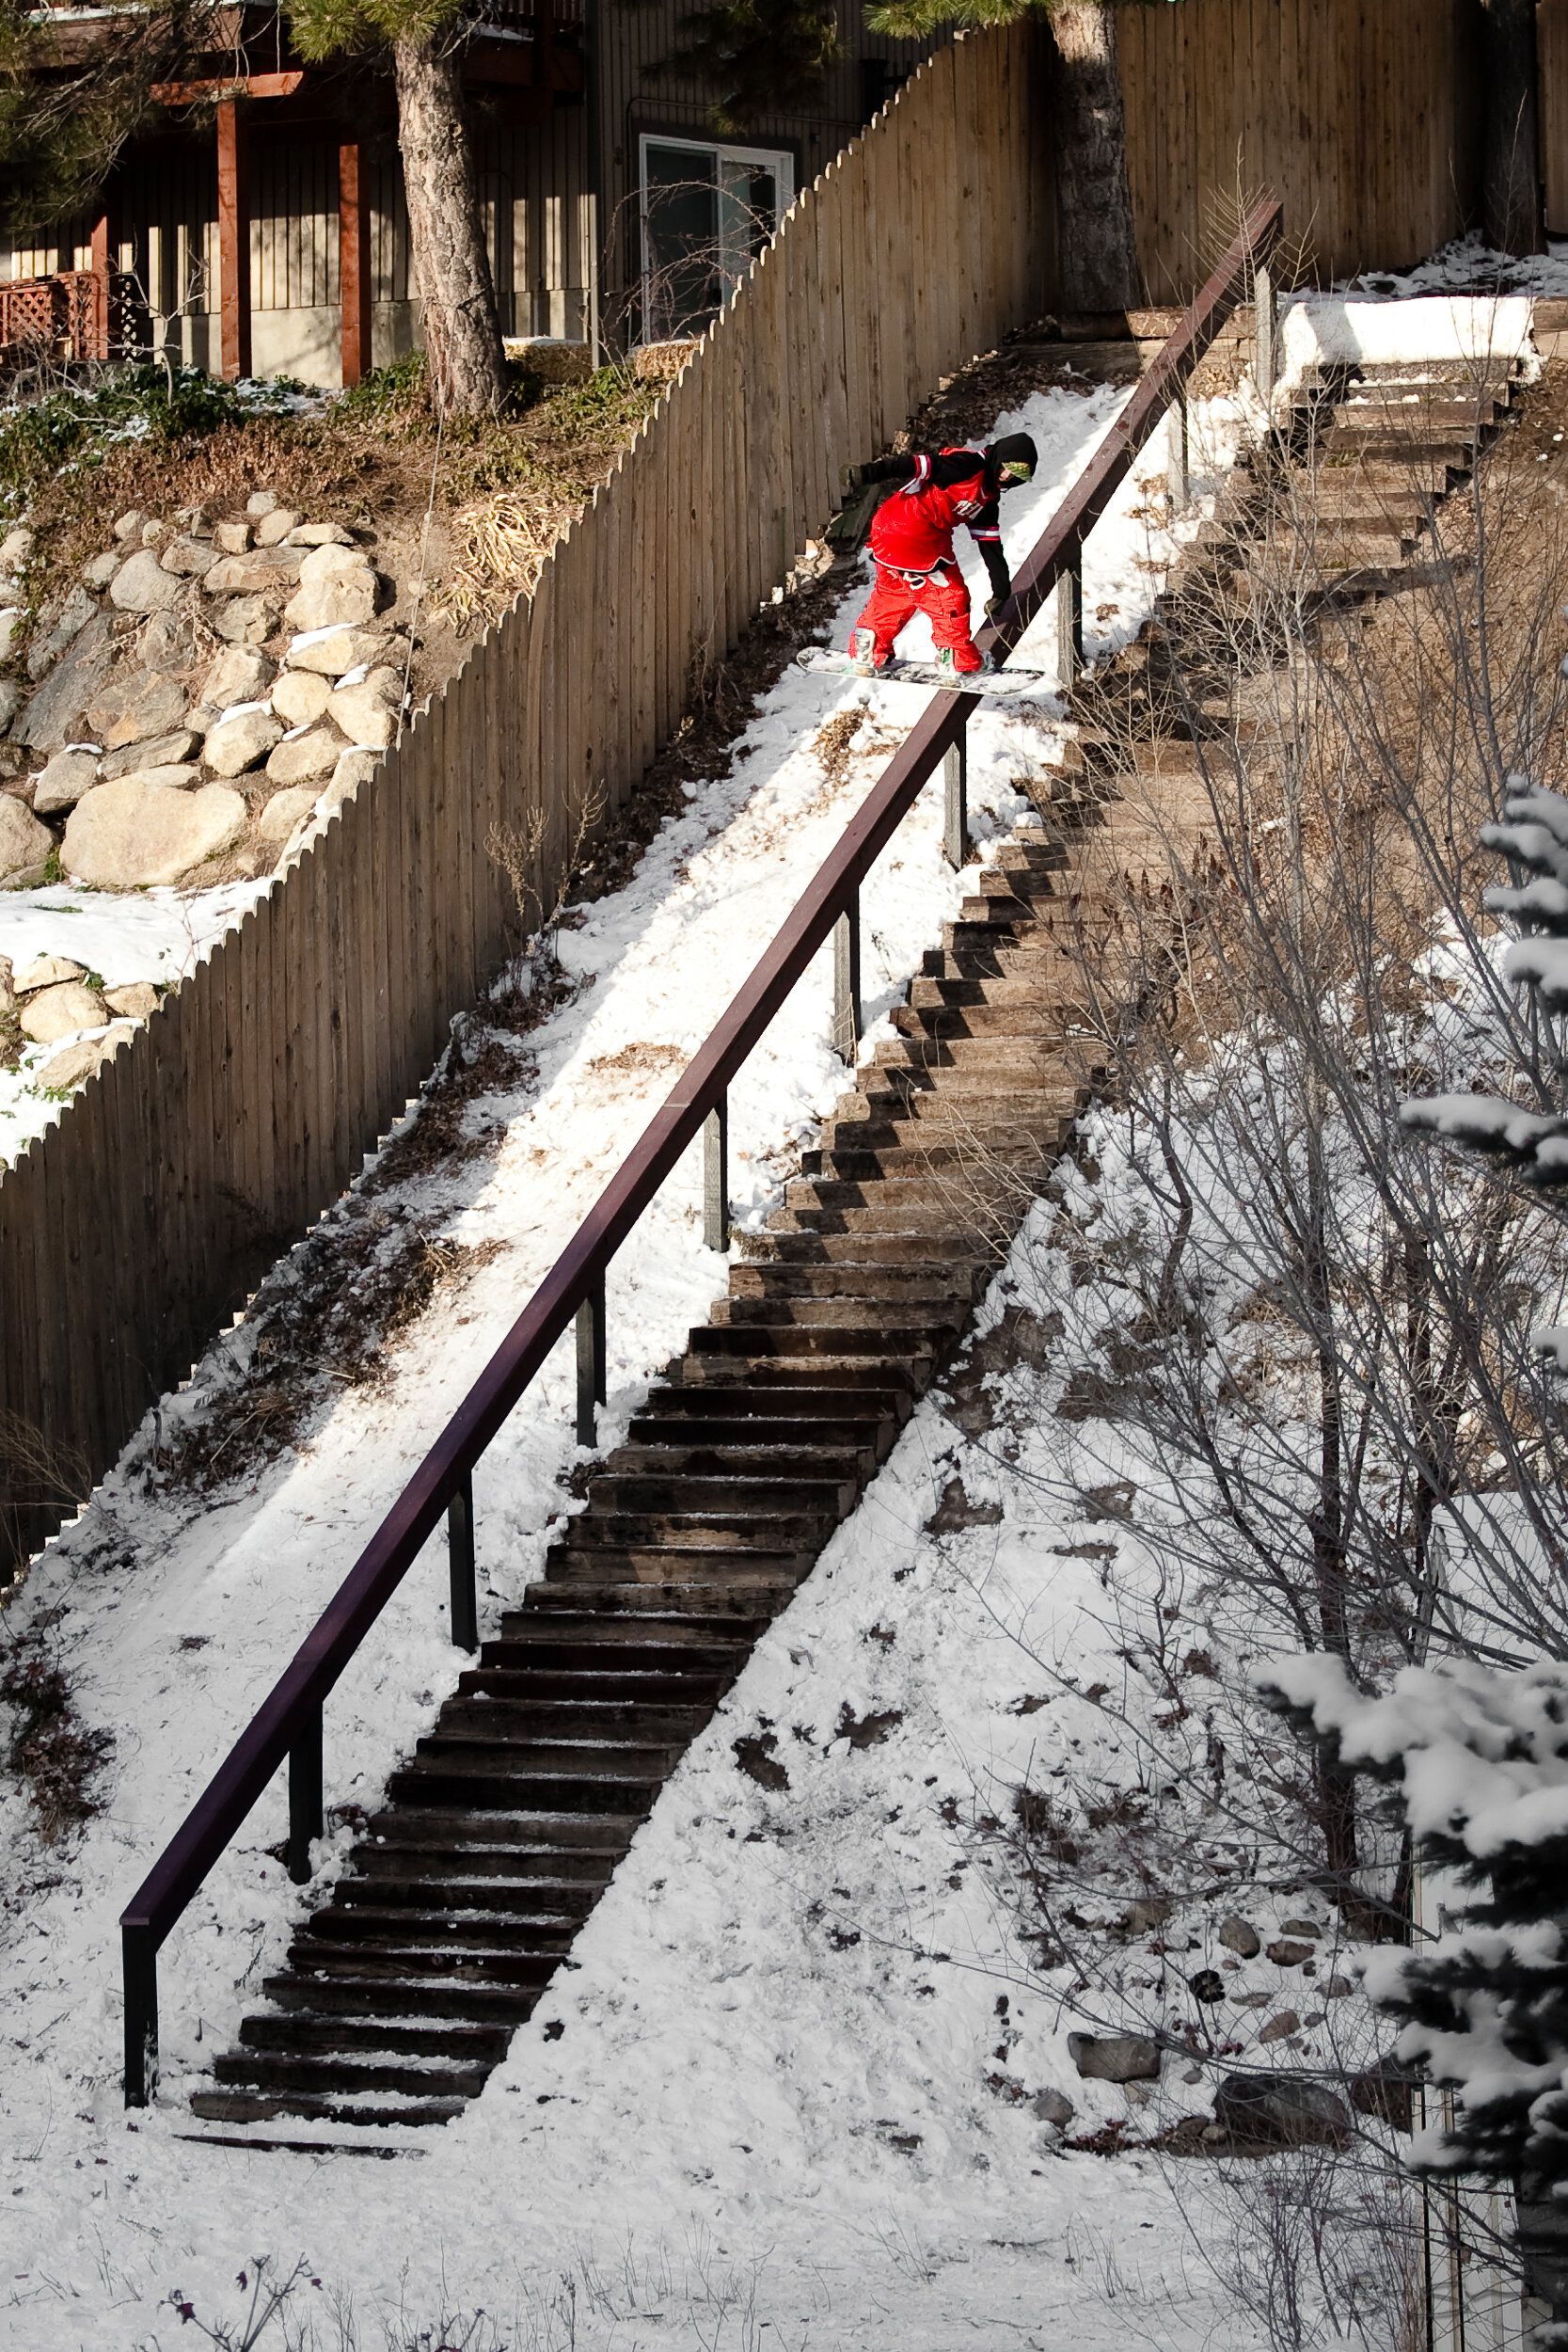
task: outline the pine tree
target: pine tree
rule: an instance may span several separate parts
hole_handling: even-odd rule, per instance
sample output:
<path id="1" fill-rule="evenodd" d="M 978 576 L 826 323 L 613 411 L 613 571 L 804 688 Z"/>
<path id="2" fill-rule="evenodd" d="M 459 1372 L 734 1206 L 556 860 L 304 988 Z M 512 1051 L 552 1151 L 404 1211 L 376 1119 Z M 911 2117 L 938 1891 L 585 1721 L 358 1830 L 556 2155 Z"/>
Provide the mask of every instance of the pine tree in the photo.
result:
<path id="1" fill-rule="evenodd" d="M 290 25 L 301 54 L 309 60 L 389 47 L 395 75 L 405 195 L 433 394 L 442 414 L 469 415 L 499 411 L 507 391 L 504 349 L 482 221 L 475 162 L 461 82 L 461 52 L 467 30 L 462 0 L 295 0 L 290 10 Z"/>
<path id="2" fill-rule="evenodd" d="M 764 116 L 784 111 L 809 111 L 822 102 L 827 73 L 841 51 L 836 0 L 717 0 L 717 5 L 693 9 L 676 18 L 677 47 L 646 71 L 648 80 L 692 79 L 715 94 L 709 120 L 721 135 L 746 133 Z M 630 8 L 648 5 L 650 0 L 623 0 Z"/>

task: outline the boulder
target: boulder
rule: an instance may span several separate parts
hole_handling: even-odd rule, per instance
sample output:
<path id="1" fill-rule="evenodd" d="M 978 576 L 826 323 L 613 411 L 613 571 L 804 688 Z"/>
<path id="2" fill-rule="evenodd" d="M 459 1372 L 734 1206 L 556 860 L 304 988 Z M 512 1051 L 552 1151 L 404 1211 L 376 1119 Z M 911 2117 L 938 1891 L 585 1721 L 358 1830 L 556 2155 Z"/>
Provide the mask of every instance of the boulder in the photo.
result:
<path id="1" fill-rule="evenodd" d="M 1301 2030 L 1299 2015 L 1293 2010 L 1286 2009 L 1272 2018 L 1260 2028 L 1258 2039 L 1260 2042 L 1269 2043 L 1288 2038 Z"/>
<path id="2" fill-rule="evenodd" d="M 34 1083 L 45 1090 L 56 1092 L 73 1091 L 135 1035 L 135 1024 L 113 1025 L 102 1037 L 82 1040 L 54 1056 L 37 1072 Z"/>
<path id="3" fill-rule="evenodd" d="M 1064 2129 L 1073 2119 L 1076 2111 L 1073 2102 L 1058 2090 L 1048 2087 L 1036 2093 L 1031 2103 L 1032 2111 L 1038 2120 Z"/>
<path id="4" fill-rule="evenodd" d="M 234 777 L 258 764 L 285 733 L 282 723 L 262 705 L 250 705 L 226 713 L 207 734 L 204 756 L 209 767 L 220 777 Z"/>
<path id="5" fill-rule="evenodd" d="M 355 668 L 377 662 L 389 648 L 389 640 L 380 632 L 334 628 L 297 636 L 286 651 L 285 660 L 290 670 L 308 670 L 337 680 Z"/>
<path id="6" fill-rule="evenodd" d="M 84 1030 L 101 1027 L 107 1019 L 107 1008 L 100 993 L 77 978 L 40 990 L 26 996 L 19 1018 L 24 1034 L 35 1041 L 48 1043 Z"/>
<path id="7" fill-rule="evenodd" d="M 113 626 L 109 615 L 101 612 L 81 634 L 25 708 L 15 729 L 15 741 L 47 754 L 85 736 L 84 711 L 91 705 L 110 674 L 113 658 Z M 95 731 L 90 739 L 101 740 Z"/>
<path id="8" fill-rule="evenodd" d="M 155 548 L 168 534 L 168 526 L 158 518 L 147 518 L 141 523 L 140 541 L 143 548 Z"/>
<path id="9" fill-rule="evenodd" d="M 31 557 L 36 542 L 35 532 L 27 526 L 17 526 L 10 531 L 0 544 L 0 572 L 12 573 L 24 568 Z"/>
<path id="10" fill-rule="evenodd" d="M 94 598 L 85 587 L 77 586 L 71 592 L 51 628 L 36 640 L 28 655 L 27 667 L 29 678 L 40 679 L 97 613 L 99 609 Z"/>
<path id="11" fill-rule="evenodd" d="M 200 737 L 194 728 L 185 727 L 145 742 L 124 747 L 105 755 L 100 765 L 103 781 L 109 781 L 139 770 L 182 765 L 193 761 L 199 748 Z"/>
<path id="12" fill-rule="evenodd" d="M 1081 2077 L 1122 2084 L 1137 2081 L 1157 2080 L 1160 2073 L 1160 2052 L 1153 2039 L 1133 2033 L 1103 2038 L 1074 2031 L 1068 2036 L 1068 2049 Z"/>
<path id="13" fill-rule="evenodd" d="M 232 597 L 226 601 L 212 617 L 211 625 L 216 636 L 230 644 L 261 645 L 272 635 L 275 625 L 274 608 L 265 596 L 259 595 Z"/>
<path id="14" fill-rule="evenodd" d="M 12 966 L 9 959 L 0 954 L 0 1020 L 8 1020 L 15 1017 L 17 1006 L 12 975 Z"/>
<path id="15" fill-rule="evenodd" d="M 141 510 L 132 509 L 119 516 L 112 527 L 115 538 L 122 544 L 139 535 L 145 517 Z M 0 560 L 3 560 L 3 550 L 0 550 Z"/>
<path id="16" fill-rule="evenodd" d="M 1236 2139 L 1274 2147 L 1318 2143 L 1339 2147 L 1351 2138 L 1351 2113 L 1336 2095 L 1318 2083 L 1287 2074 L 1259 2075 L 1229 2074 L 1223 2079 L 1215 2095 L 1215 2123 Z"/>
<path id="17" fill-rule="evenodd" d="M 285 618 L 296 631 L 305 632 L 338 625 L 361 626 L 374 617 L 377 578 L 361 549 L 330 544 L 311 550 L 300 559 L 300 586 L 285 609 Z"/>
<path id="18" fill-rule="evenodd" d="M 149 1017 L 157 1008 L 161 1000 L 158 990 L 149 982 L 131 982 L 103 990 L 104 1000 L 111 1012 L 136 1021 Z"/>
<path id="19" fill-rule="evenodd" d="M 258 829 L 261 839 L 266 842 L 286 842 L 300 824 L 314 813 L 318 794 L 312 785 L 287 787 L 275 793 L 267 802 L 259 819 Z"/>
<path id="20" fill-rule="evenodd" d="M 214 544 L 221 554 L 237 555 L 245 553 L 250 548 L 252 540 L 252 526 L 247 520 L 219 522 L 214 528 Z"/>
<path id="21" fill-rule="evenodd" d="M 0 678 L 0 737 L 8 732 L 16 714 L 20 700 L 20 688 L 13 677 Z"/>
<path id="22" fill-rule="evenodd" d="M 259 546 L 267 547 L 278 545 L 285 541 L 301 519 L 295 511 L 276 506 L 259 520 L 256 527 L 256 538 Z"/>
<path id="23" fill-rule="evenodd" d="M 0 660 L 8 659 L 18 648 L 24 624 L 24 614 L 21 607 L 13 605 L 0 609 Z"/>
<path id="24" fill-rule="evenodd" d="M 173 763 L 156 766 L 148 765 L 135 768 L 127 771 L 116 781 L 160 786 L 170 790 L 188 791 L 197 787 L 203 781 L 203 771 L 198 763 Z"/>
<path id="25" fill-rule="evenodd" d="M 109 584 L 109 598 L 116 608 L 126 612 L 149 614 L 166 610 L 181 593 L 180 578 L 164 569 L 151 547 L 145 547 L 127 557 Z"/>
<path id="26" fill-rule="evenodd" d="M 108 753 L 130 744 L 147 741 L 174 730 L 186 716 L 186 691 L 180 679 L 161 673 L 129 665 L 101 689 L 87 707 L 87 717 L 93 737 Z"/>
<path id="27" fill-rule="evenodd" d="M 291 735 L 276 745 L 267 761 L 266 773 L 279 787 L 325 779 L 333 772 L 344 744 L 335 729 L 324 723 Z"/>
<path id="28" fill-rule="evenodd" d="M 372 779 L 381 755 L 373 751 L 351 747 L 341 754 L 325 796 L 326 803 L 334 807 Z"/>
<path id="29" fill-rule="evenodd" d="M 300 523 L 291 530 L 286 537 L 289 547 L 307 548 L 329 545 L 351 546 L 355 544 L 351 533 L 341 525 L 333 523 Z"/>
<path id="30" fill-rule="evenodd" d="M 39 776 L 34 795 L 34 814 L 41 818 L 70 810 L 98 780 L 98 758 L 94 753 L 68 748 L 55 754 Z"/>
<path id="31" fill-rule="evenodd" d="M 182 533 L 166 543 L 159 551 L 159 563 L 166 571 L 182 577 L 192 577 L 206 573 L 213 563 L 213 547 L 212 542 Z"/>
<path id="32" fill-rule="evenodd" d="M 0 887 L 18 887 L 42 882 L 55 848 L 54 838 L 19 800 L 8 795 L 0 795 Z"/>
<path id="33" fill-rule="evenodd" d="M 245 513 L 252 518 L 265 516 L 276 511 L 278 505 L 277 494 L 269 490 L 261 490 L 250 495 L 247 500 Z"/>
<path id="34" fill-rule="evenodd" d="M 320 720 L 326 708 L 332 684 L 325 675 L 309 671 L 289 670 L 279 677 L 273 689 L 271 697 L 275 712 L 291 727 Z"/>
<path id="35" fill-rule="evenodd" d="M 130 778 L 99 787 L 83 798 L 68 821 L 61 863 L 80 882 L 100 886 L 142 887 L 175 883 L 242 839 L 247 822 L 244 798 L 218 784 L 182 792 Z"/>
<path id="36" fill-rule="evenodd" d="M 240 555 L 222 555 L 205 573 L 202 584 L 206 593 L 215 596 L 260 595 L 292 586 L 298 578 L 305 559 L 294 551 L 260 548 Z"/>
<path id="37" fill-rule="evenodd" d="M 118 570 L 122 559 L 119 548 L 105 551 L 97 556 L 84 568 L 83 577 L 84 584 L 92 589 L 101 591 L 107 586 Z"/>
<path id="38" fill-rule="evenodd" d="M 387 665 L 372 670 L 356 684 L 341 683 L 328 698 L 326 711 L 353 746 L 362 749 L 386 749 L 395 739 L 403 693 L 402 673 Z"/>
<path id="39" fill-rule="evenodd" d="M 1321 1987 L 1322 1997 L 1328 2001 L 1347 1997 L 1356 1989 L 1352 1979 L 1341 1975 L 1336 1975 L 1328 1979 Z"/>
<path id="40" fill-rule="evenodd" d="M 84 980 L 87 977 L 85 967 L 68 958 L 47 955 L 36 958 L 15 977 L 13 985 L 19 996 L 71 981 Z"/>
<path id="41" fill-rule="evenodd" d="M 234 644 L 215 658 L 204 679 L 201 691 L 203 704 L 215 707 L 218 711 L 261 699 L 275 674 L 272 660 L 250 644 Z"/>
<path id="42" fill-rule="evenodd" d="M 1281 1932 L 1283 1936 L 1315 1939 L 1323 1933 L 1323 1923 L 1312 1919 L 1298 1917 L 1287 1919 L 1281 1922 Z"/>
<path id="43" fill-rule="evenodd" d="M 1282 1938 L 1270 1943 L 1266 1947 L 1266 1956 L 1280 1968 L 1296 1967 L 1314 1957 L 1314 1948 L 1311 1945 Z"/>
<path id="44" fill-rule="evenodd" d="M 1228 1915 L 1221 1924 L 1218 1932 L 1220 1943 L 1243 1960 L 1255 1957 L 1261 1948 L 1260 1936 L 1251 1924 L 1238 1915 Z"/>

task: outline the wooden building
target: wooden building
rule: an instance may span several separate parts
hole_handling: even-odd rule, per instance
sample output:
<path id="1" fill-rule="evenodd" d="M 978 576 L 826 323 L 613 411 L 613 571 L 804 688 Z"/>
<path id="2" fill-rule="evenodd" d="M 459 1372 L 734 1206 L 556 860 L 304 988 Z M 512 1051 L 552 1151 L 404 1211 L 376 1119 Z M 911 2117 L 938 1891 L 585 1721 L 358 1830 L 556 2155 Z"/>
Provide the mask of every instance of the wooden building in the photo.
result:
<path id="1" fill-rule="evenodd" d="M 226 68 L 170 89 L 166 135 L 138 143 L 114 173 L 100 210 L 31 248 L 0 252 L 0 283 L 107 266 L 130 278 L 143 345 L 222 374 L 291 375 L 311 385 L 340 385 L 408 351 L 420 335 L 390 74 L 357 64 L 309 68 L 291 53 L 275 10 L 242 0 L 233 11 L 236 49 Z M 657 330 L 644 317 L 644 289 L 664 281 L 644 270 L 644 187 L 655 183 L 653 235 L 685 241 L 669 280 L 689 287 L 697 277 L 691 245 L 710 221 L 714 257 L 743 267 L 799 189 L 852 136 L 931 45 L 878 41 L 864 32 L 858 0 L 840 0 L 845 47 L 819 113 L 771 116 L 750 139 L 717 139 L 706 127 L 712 99 L 691 84 L 646 84 L 642 71 L 674 47 L 682 0 L 627 8 L 617 0 L 480 0 L 464 70 L 480 162 L 488 244 L 504 333 L 623 346 Z M 101 12 L 79 19 L 83 38 Z"/>

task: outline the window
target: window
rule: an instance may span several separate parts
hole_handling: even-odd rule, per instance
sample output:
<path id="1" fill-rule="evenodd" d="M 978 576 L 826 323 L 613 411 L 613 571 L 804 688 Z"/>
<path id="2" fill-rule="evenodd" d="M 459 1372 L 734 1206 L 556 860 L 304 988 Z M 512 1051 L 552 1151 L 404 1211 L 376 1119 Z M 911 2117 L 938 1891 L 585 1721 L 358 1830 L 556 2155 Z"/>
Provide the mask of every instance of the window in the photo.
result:
<path id="1" fill-rule="evenodd" d="M 714 317 L 771 235 L 794 197 L 794 163 L 791 154 L 644 134 L 641 140 L 642 245 L 642 337 L 648 342 L 696 332 Z"/>

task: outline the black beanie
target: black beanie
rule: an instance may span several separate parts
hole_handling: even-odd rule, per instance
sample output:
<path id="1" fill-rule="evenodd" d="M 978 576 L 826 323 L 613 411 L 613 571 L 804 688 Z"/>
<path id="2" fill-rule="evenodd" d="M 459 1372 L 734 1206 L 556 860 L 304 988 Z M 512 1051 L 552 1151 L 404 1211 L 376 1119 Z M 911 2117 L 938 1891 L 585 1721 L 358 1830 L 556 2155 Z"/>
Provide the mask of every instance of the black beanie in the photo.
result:
<path id="1" fill-rule="evenodd" d="M 1027 464 L 1031 478 L 1037 465 L 1037 451 L 1033 438 L 1026 434 L 1014 434 L 1003 437 L 989 446 L 987 453 L 987 470 L 990 477 L 1000 485 L 1003 467 L 1006 465 Z"/>

